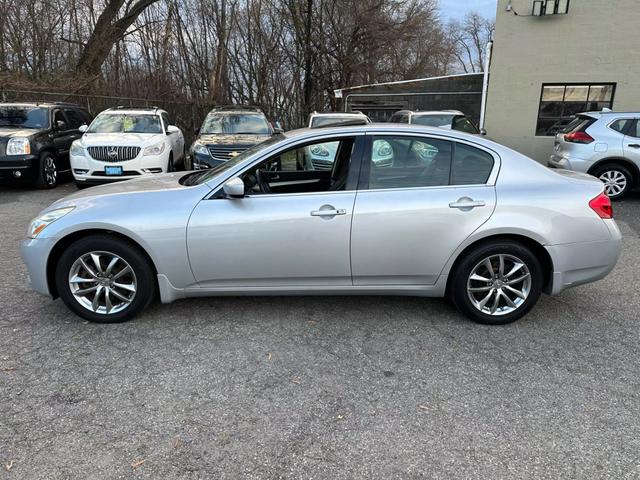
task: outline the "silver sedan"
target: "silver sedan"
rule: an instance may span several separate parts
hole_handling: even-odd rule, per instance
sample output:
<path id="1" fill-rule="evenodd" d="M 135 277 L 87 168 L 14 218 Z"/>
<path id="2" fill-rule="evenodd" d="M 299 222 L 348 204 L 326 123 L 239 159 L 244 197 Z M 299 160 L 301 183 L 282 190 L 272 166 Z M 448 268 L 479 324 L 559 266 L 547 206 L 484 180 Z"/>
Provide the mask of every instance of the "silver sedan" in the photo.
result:
<path id="1" fill-rule="evenodd" d="M 475 322 L 500 325 L 521 318 L 535 305 L 542 292 L 555 295 L 564 289 L 603 278 L 612 270 L 620 254 L 621 238 L 601 182 L 586 174 L 551 170 L 507 148 L 480 137 L 453 131 L 406 125 L 367 125 L 291 132 L 271 138 L 212 170 L 151 176 L 84 190 L 55 202 L 32 221 L 22 252 L 34 290 L 62 300 L 77 315 L 95 322 L 119 322 L 133 318 L 157 296 L 165 304 L 184 297 L 219 295 L 405 295 L 450 298 L 460 311 Z M 330 170 L 316 170 L 308 167 L 309 146 L 338 142 Z M 390 162 L 374 162 L 376 148 L 390 149 Z"/>

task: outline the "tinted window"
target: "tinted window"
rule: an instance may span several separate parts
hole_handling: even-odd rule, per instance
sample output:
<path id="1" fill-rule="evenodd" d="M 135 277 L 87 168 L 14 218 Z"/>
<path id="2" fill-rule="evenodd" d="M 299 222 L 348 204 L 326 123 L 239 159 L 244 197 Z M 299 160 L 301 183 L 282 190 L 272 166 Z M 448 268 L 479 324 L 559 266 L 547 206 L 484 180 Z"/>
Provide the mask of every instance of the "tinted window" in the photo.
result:
<path id="1" fill-rule="evenodd" d="M 632 119 L 621 119 L 614 121 L 610 126 L 610 128 L 620 133 L 625 134 L 625 133 L 627 129 L 634 120 Z"/>
<path id="2" fill-rule="evenodd" d="M 452 147 L 450 142 L 427 138 L 417 137 L 406 137 L 385 136 L 374 138 L 369 159 L 369 189 L 422 187 L 448 185 L 451 165 Z"/>
<path id="3" fill-rule="evenodd" d="M 640 138 L 640 124 L 637 120 L 633 120 L 633 124 L 628 132 L 627 135 L 638 138 Z"/>
<path id="4" fill-rule="evenodd" d="M 472 134 L 478 134 L 479 132 L 475 125 L 466 117 L 462 116 L 454 117 L 453 125 L 452 129 Z"/>
<path id="5" fill-rule="evenodd" d="M 86 110 L 81 109 L 77 110 L 77 111 L 82 119 L 82 124 L 88 125 L 92 122 L 93 118 Z"/>
<path id="6" fill-rule="evenodd" d="M 490 154 L 482 150 L 460 143 L 456 143 L 451 174 L 451 185 L 460 185 L 485 184 L 489 177 L 493 168 L 494 160 Z"/>
<path id="7" fill-rule="evenodd" d="M 24 106 L 0 106 L 0 127 L 6 127 L 35 128 L 48 128 L 49 124 L 48 115 L 48 110 L 43 108 Z"/>
<path id="8" fill-rule="evenodd" d="M 64 122 L 66 125 L 66 129 L 70 129 L 69 123 L 63 112 L 61 110 L 58 110 L 54 111 L 54 124 L 56 127 L 58 122 Z"/>
<path id="9" fill-rule="evenodd" d="M 203 123 L 200 133 L 205 134 L 242 134 L 265 135 L 271 134 L 271 128 L 263 115 L 259 114 L 236 114 L 212 113 L 208 115 Z"/>
<path id="10" fill-rule="evenodd" d="M 83 118 L 79 115 L 78 111 L 70 109 L 65 109 L 65 113 L 68 120 L 70 129 L 78 129 L 84 122 Z"/>

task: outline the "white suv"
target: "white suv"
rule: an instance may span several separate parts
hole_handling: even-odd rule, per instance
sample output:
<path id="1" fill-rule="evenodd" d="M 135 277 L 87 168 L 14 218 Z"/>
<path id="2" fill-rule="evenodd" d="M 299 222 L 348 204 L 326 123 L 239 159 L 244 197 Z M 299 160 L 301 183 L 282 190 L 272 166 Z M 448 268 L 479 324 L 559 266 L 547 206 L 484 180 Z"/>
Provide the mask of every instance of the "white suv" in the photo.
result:
<path id="1" fill-rule="evenodd" d="M 556 136 L 553 154 L 549 158 L 548 167 L 566 169 L 590 174 L 595 176 L 605 183 L 605 191 L 612 200 L 620 199 L 635 187 L 640 186 L 640 112 L 614 112 L 607 109 L 600 112 L 591 112 L 581 113 Z"/>
<path id="2" fill-rule="evenodd" d="M 70 150 L 70 164 L 76 184 L 80 187 L 113 181 L 135 178 L 139 176 L 173 171 L 176 165 L 184 163 L 184 137 L 180 129 L 170 124 L 167 112 L 154 107 L 147 108 L 118 107 L 103 111 L 93 121 L 89 127 L 83 125 L 79 130 L 85 134 L 73 143 Z"/>

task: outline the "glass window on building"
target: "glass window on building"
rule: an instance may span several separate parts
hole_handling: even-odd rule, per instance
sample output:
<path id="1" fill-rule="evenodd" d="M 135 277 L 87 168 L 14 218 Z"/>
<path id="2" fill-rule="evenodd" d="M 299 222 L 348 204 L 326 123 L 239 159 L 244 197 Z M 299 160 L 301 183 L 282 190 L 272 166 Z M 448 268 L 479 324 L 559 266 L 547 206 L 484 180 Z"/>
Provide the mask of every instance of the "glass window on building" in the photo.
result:
<path id="1" fill-rule="evenodd" d="M 605 108 L 612 108 L 616 83 L 603 83 L 601 84 L 543 84 L 536 129 L 536 136 L 552 136 L 562 130 L 574 120 L 576 114 L 588 111 L 599 111 Z"/>

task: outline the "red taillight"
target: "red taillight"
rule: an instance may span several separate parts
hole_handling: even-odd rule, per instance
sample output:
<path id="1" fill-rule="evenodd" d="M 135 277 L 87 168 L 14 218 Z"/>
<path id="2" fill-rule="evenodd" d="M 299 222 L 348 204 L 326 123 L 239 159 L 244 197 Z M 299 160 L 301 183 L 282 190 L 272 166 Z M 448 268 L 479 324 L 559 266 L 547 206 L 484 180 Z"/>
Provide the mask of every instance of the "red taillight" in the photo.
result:
<path id="1" fill-rule="evenodd" d="M 605 219 L 609 219 L 613 218 L 613 211 L 611 202 L 608 196 L 604 192 L 592 199 L 589 203 L 590 208 L 596 212 L 601 218 Z"/>
<path id="2" fill-rule="evenodd" d="M 572 132 L 564 135 L 564 141 L 572 143 L 589 144 L 595 140 L 590 135 L 585 132 L 581 131 L 575 131 L 577 132 Z"/>

